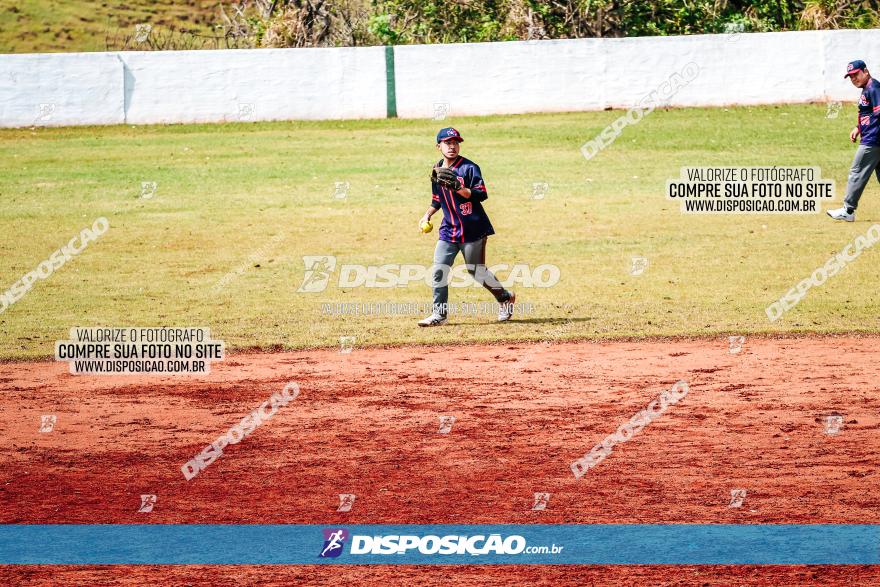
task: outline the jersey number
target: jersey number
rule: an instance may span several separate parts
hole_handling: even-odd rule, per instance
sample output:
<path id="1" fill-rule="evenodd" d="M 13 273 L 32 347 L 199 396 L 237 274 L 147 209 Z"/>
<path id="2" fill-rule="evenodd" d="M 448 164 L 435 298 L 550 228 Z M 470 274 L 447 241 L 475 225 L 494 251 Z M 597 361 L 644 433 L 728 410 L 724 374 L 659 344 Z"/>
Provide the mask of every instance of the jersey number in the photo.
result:
<path id="1" fill-rule="evenodd" d="M 468 215 L 472 213 L 472 203 L 470 202 L 466 202 L 459 205 L 460 209 L 462 215 Z"/>

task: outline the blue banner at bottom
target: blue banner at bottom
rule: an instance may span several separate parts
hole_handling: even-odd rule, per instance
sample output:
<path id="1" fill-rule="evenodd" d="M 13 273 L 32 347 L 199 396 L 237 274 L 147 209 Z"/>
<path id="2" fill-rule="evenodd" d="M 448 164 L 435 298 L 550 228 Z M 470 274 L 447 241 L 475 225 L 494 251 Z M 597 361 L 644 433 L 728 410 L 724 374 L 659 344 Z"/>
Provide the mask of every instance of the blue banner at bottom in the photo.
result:
<path id="1" fill-rule="evenodd" d="M 128 565 L 151 564 L 255 564 L 461 564 L 714 565 L 805 565 L 880 564 L 880 525 L 717 525 L 713 524 L 627 525 L 287 525 L 156 525 L 0 525 L 0 564 L 93 564 Z"/>

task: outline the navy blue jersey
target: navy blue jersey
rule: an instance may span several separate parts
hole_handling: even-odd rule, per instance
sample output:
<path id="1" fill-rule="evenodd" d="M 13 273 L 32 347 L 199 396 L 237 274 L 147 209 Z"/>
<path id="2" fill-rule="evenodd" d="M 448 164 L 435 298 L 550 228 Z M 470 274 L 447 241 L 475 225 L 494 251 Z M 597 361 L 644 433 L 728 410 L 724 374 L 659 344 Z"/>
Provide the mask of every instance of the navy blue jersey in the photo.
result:
<path id="1" fill-rule="evenodd" d="M 880 82 L 872 78 L 863 90 L 858 103 L 858 126 L 860 130 L 861 138 L 861 144 L 871 146 L 880 146 Z"/>
<path id="2" fill-rule="evenodd" d="M 486 236 L 494 234 L 494 230 L 484 209 L 481 202 L 485 201 L 488 197 L 479 166 L 464 157 L 458 157 L 450 167 L 457 173 L 461 187 L 468 187 L 472 193 L 471 198 L 465 198 L 450 190 L 432 181 L 432 199 L 431 206 L 437 209 L 442 208 L 444 217 L 439 230 L 439 239 L 448 242 L 460 243 L 477 241 Z M 436 165 L 441 167 L 443 159 Z"/>

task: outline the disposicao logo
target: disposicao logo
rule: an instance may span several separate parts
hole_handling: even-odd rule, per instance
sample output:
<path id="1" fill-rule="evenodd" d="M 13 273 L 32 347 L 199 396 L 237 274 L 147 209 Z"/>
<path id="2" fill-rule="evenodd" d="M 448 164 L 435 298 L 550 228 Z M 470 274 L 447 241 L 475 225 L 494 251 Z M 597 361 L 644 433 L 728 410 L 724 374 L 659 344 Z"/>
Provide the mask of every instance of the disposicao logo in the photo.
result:
<path id="1" fill-rule="evenodd" d="M 517 555 L 527 550 L 525 537 L 514 535 L 504 538 L 498 534 L 489 535 L 463 536 L 452 535 L 444 536 L 429 535 L 425 536 L 407 535 L 371 536 L 355 535 L 352 539 L 351 554 L 371 554 L 375 555 L 406 554 L 410 550 L 414 550 L 423 555 L 459 555 L 468 554 L 474 556 L 491 554 L 506 555 Z"/>
<path id="2" fill-rule="evenodd" d="M 323 546 L 318 558 L 337 558 L 343 551 L 343 547 L 345 542 L 349 536 L 349 532 L 345 529 L 322 529 L 324 537 Z"/>
<path id="3" fill-rule="evenodd" d="M 319 558 L 336 558 L 343 552 L 345 542 L 350 538 L 349 555 L 468 555 L 472 556 L 491 555 L 559 555 L 564 547 L 556 544 L 536 546 L 528 546 L 524 537 L 520 535 L 504 535 L 492 533 L 487 535 L 447 535 L 443 536 L 433 535 L 420 536 L 416 535 L 375 535 L 371 536 L 354 534 L 350 535 L 346 529 L 323 529 L 324 541 Z"/>

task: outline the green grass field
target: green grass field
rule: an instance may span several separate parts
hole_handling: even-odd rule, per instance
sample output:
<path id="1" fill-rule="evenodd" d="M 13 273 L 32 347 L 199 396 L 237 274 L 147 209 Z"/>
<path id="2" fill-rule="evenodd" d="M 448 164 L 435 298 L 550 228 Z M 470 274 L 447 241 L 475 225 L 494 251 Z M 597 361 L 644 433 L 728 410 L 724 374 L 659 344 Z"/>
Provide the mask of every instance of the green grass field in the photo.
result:
<path id="1" fill-rule="evenodd" d="M 685 166 L 812 165 L 837 182 L 835 205 L 840 201 L 854 147 L 848 141 L 851 104 L 837 118 L 827 119 L 825 105 L 658 111 L 624 131 L 614 144 L 588 162 L 578 151 L 621 111 L 451 119 L 466 139 L 462 153 L 480 163 L 491 194 L 486 206 L 498 233 L 489 242 L 488 263 L 556 263 L 563 273 L 557 287 L 518 289 L 518 301 L 532 303 L 535 311 L 520 321 L 497 325 L 490 316 L 458 317 L 441 329 L 417 329 L 415 316 L 322 317 L 322 302 L 429 302 L 431 290 L 421 282 L 402 288 L 337 288 L 334 279 L 324 293 L 297 293 L 304 276 L 303 255 L 336 255 L 339 264 L 429 264 L 436 236 L 419 234 L 415 225 L 431 199 L 427 174 L 437 155 L 432 139 L 440 122 L 395 120 L 7 130 L 0 132 L 0 193 L 3 230 L 0 290 L 5 290 L 100 215 L 110 219 L 111 230 L 0 315 L 0 358 L 47 357 L 72 326 L 208 326 L 231 347 L 297 348 L 339 344 L 339 336 L 355 336 L 357 345 L 442 342 L 799 332 L 880 331 L 876 280 L 880 251 L 870 249 L 772 325 L 763 309 L 880 218 L 880 189 L 875 181 L 867 187 L 856 223 L 835 223 L 822 215 L 684 215 L 664 196 L 665 182 Z M 451 289 L 451 301 L 491 301 L 482 288 Z M 629 275 L 630 258 L 636 254 L 649 259 L 644 275 Z M 333 198 L 336 181 L 350 182 L 347 199 Z M 532 199 L 533 182 L 549 183 L 545 199 Z M 141 198 L 141 182 L 157 182 L 155 197 Z"/>
<path id="2" fill-rule="evenodd" d="M 128 0 L 124 2 L 88 0 L 0 0 L 0 53 L 107 51 L 107 36 L 132 34 L 135 24 L 149 23 L 159 30 L 194 31 L 201 33 L 210 33 L 212 24 L 219 21 L 218 0 Z"/>

